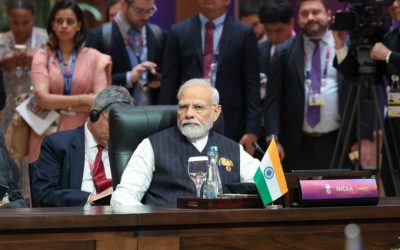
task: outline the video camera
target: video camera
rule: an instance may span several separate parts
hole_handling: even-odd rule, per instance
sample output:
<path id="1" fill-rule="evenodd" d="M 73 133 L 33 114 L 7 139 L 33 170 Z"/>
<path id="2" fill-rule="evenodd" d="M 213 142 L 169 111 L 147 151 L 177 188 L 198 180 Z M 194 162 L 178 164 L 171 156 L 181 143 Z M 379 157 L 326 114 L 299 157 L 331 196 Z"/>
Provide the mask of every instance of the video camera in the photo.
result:
<path id="1" fill-rule="evenodd" d="M 331 30 L 346 31 L 350 32 L 350 49 L 355 49 L 357 52 L 357 59 L 362 66 L 367 66 L 360 70 L 364 72 L 359 73 L 373 73 L 376 71 L 373 60 L 369 56 L 369 52 L 374 44 L 381 41 L 388 28 L 390 23 L 390 19 L 389 15 L 385 13 L 385 6 L 388 6 L 392 4 L 394 0 L 338 0 L 341 2 L 348 2 L 350 5 L 348 10 L 336 13 L 333 21 L 331 25 Z"/>

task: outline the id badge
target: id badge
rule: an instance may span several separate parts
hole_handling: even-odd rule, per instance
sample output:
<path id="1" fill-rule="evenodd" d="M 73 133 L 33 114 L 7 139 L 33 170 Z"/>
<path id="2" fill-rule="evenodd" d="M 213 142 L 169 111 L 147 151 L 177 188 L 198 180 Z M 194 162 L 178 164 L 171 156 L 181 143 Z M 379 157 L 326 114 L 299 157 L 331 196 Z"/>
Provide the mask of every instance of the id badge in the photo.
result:
<path id="1" fill-rule="evenodd" d="M 400 92 L 391 90 L 388 92 L 388 96 L 387 101 L 388 105 L 400 105 Z"/>
<path id="2" fill-rule="evenodd" d="M 388 107 L 388 117 L 393 118 L 400 118 L 400 106 L 397 106 L 391 105 L 389 106 Z"/>
<path id="3" fill-rule="evenodd" d="M 325 105 L 325 101 L 322 95 L 318 94 L 310 94 L 309 97 L 309 106 L 323 106 Z"/>

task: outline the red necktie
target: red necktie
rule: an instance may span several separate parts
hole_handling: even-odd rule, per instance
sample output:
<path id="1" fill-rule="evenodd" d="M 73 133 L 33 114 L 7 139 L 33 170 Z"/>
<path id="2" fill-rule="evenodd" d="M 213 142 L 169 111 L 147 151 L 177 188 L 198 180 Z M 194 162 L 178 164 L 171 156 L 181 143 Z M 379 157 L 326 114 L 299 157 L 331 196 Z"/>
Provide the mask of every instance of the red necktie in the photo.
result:
<path id="1" fill-rule="evenodd" d="M 210 73 L 211 69 L 211 65 L 213 61 L 214 54 L 213 52 L 214 48 L 213 43 L 213 37 L 214 29 L 215 27 L 213 22 L 212 21 L 208 21 L 205 25 L 206 29 L 205 36 L 204 44 L 203 65 L 203 78 L 211 79 Z"/>
<path id="2" fill-rule="evenodd" d="M 104 147 L 100 145 L 97 145 L 98 151 L 97 155 L 96 156 L 93 169 L 93 174 L 92 172 L 94 182 L 95 184 L 97 193 L 100 193 L 108 188 L 112 186 L 112 179 L 107 179 L 105 174 L 104 165 L 102 159 L 102 152 Z"/>

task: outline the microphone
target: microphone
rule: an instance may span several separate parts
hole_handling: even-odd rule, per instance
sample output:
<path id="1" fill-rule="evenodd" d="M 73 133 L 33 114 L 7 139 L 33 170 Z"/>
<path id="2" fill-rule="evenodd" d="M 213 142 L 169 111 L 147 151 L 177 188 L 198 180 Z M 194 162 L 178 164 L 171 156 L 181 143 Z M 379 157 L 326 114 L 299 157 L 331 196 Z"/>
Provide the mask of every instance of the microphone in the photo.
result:
<path id="1" fill-rule="evenodd" d="M 257 142 L 253 141 L 255 142 L 252 142 L 252 144 L 256 150 L 264 155 L 265 153 L 266 152 L 262 150 L 260 146 L 259 146 Z"/>

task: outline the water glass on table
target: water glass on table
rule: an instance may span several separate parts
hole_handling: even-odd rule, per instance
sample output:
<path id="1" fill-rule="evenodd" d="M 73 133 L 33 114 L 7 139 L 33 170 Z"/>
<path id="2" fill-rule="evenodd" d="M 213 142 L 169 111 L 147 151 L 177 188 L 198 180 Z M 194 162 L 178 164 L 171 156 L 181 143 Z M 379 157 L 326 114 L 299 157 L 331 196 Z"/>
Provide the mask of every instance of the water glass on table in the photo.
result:
<path id="1" fill-rule="evenodd" d="M 190 157 L 188 160 L 188 173 L 190 177 L 196 186 L 197 196 L 198 198 L 202 197 L 200 195 L 202 185 L 206 179 L 208 166 L 208 157 L 206 156 L 197 156 L 195 157 Z"/>

